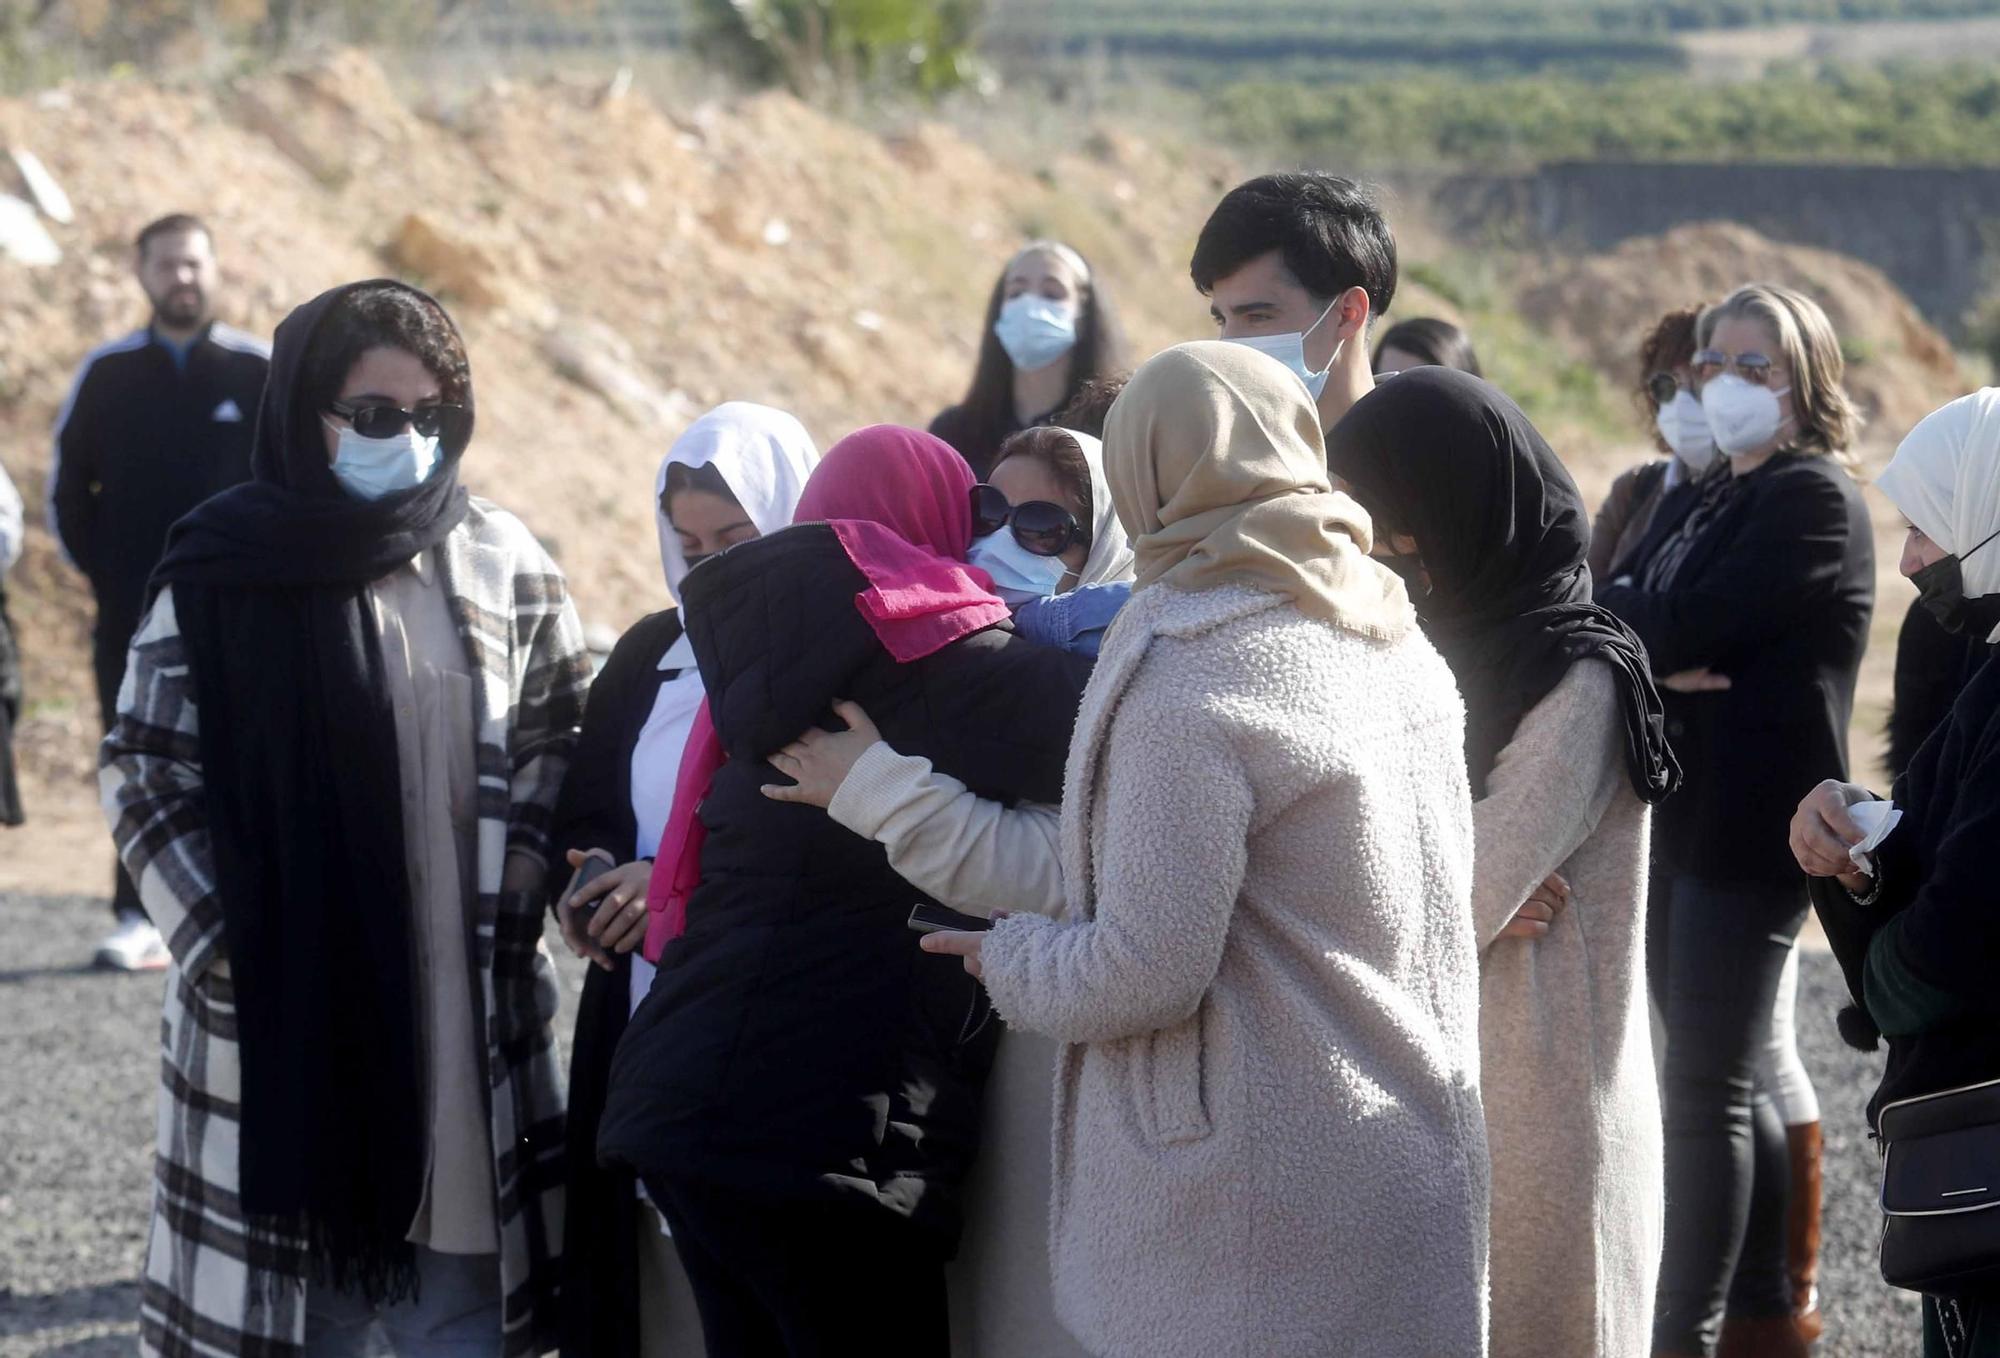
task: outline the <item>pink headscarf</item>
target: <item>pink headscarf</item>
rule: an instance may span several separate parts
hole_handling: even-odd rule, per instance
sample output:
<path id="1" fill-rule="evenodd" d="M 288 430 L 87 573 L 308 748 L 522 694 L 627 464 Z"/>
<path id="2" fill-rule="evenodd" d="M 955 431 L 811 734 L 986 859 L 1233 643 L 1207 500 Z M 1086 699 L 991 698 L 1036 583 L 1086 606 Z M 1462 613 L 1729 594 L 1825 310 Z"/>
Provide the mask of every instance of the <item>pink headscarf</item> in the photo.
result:
<path id="1" fill-rule="evenodd" d="M 849 558 L 871 584 L 855 598 L 858 609 L 895 660 L 905 663 L 926 657 L 955 640 L 1008 618 L 1007 605 L 992 591 L 990 576 L 964 562 L 972 537 L 970 491 L 975 481 L 965 461 L 945 443 L 925 432 L 881 424 L 857 431 L 832 446 L 807 482 L 793 522 L 829 521 Z"/>
<path id="2" fill-rule="evenodd" d="M 859 612 L 894 659 L 905 664 L 929 656 L 954 641 L 1008 618 L 1009 608 L 991 589 L 990 576 L 963 561 L 972 538 L 971 470 L 955 450 L 926 432 L 879 424 L 855 432 L 829 449 L 809 478 L 793 519 L 795 523 L 828 521 L 849 558 L 870 584 L 854 598 Z M 700 849 L 706 833 L 696 812 L 725 756 L 705 700 L 688 737 L 648 893 L 649 920 L 642 955 L 657 964 L 664 946 L 684 930 L 687 903 L 699 881 Z"/>

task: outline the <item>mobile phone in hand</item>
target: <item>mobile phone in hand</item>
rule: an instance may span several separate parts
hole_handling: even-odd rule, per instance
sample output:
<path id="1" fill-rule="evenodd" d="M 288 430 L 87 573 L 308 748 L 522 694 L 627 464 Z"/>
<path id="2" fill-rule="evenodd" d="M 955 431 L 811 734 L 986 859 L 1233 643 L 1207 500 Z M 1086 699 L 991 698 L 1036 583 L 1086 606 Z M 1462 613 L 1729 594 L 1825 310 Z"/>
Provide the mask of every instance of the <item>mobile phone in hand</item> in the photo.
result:
<path id="1" fill-rule="evenodd" d="M 990 919 L 963 913 L 946 907 L 925 903 L 919 903 L 913 907 L 908 920 L 908 928 L 920 934 L 948 931 L 987 931 L 993 926 Z"/>
<path id="2" fill-rule="evenodd" d="M 587 852 L 584 862 L 576 869 L 562 897 L 565 903 L 571 902 L 579 890 L 617 865 L 611 855 L 600 849 L 593 849 Z M 573 907 L 586 916 L 593 912 L 603 898 L 599 898 Z"/>

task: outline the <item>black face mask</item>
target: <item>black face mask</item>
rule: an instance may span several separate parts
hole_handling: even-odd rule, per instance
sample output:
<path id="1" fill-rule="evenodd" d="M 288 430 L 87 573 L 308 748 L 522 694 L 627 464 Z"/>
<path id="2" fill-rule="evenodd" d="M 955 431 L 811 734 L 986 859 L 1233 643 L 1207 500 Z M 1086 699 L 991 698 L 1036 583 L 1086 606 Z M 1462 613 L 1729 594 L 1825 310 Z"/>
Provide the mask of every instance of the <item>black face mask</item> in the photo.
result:
<path id="1" fill-rule="evenodd" d="M 1964 595 L 1960 555 L 1950 555 L 1920 569 L 1909 577 L 1918 590 L 1920 603 L 1948 633 L 1959 634 L 1970 631 L 1982 636 L 1990 634 L 2000 623 L 2000 595 L 1988 595 L 1969 599 Z M 1967 552 L 1976 551 L 1994 540 L 1990 535 Z"/>

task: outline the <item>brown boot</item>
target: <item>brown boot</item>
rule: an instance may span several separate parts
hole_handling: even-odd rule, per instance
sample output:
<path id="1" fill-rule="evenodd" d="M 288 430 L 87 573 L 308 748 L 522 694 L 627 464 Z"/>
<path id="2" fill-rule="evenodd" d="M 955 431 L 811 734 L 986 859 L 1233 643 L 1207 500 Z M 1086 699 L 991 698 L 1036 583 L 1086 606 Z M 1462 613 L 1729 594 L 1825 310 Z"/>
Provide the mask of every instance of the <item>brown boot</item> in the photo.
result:
<path id="1" fill-rule="evenodd" d="M 1795 1318 L 1783 1315 L 1764 1317 L 1727 1316 L 1714 1358 L 1809 1358 L 1809 1344 L 1800 1336 Z"/>
<path id="2" fill-rule="evenodd" d="M 1822 1140 L 1821 1125 L 1816 1122 L 1786 1128 L 1790 1167 L 1786 1215 L 1787 1260 L 1795 1326 L 1801 1340 L 1809 1345 L 1819 1340 L 1824 1327 L 1816 1285 L 1821 1238 Z"/>

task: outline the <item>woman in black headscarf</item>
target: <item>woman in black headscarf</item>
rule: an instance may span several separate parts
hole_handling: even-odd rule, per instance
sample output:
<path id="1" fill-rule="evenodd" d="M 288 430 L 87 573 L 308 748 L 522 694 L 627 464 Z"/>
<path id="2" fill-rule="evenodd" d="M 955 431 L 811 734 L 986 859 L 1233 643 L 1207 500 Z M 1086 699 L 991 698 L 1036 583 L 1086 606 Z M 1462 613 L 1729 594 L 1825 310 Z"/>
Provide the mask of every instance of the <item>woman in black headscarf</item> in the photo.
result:
<path id="1" fill-rule="evenodd" d="M 1590 599 L 1587 514 L 1571 478 L 1524 414 L 1497 389 L 1460 371 L 1420 367 L 1364 397 L 1328 435 L 1329 467 L 1374 517 L 1376 553 L 1406 576 L 1423 628 L 1453 669 L 1467 707 L 1466 754 L 1475 803 L 1474 919 L 1482 954 L 1481 1059 L 1492 1168 L 1491 1266 L 1493 1355 L 1622 1355 L 1647 1351 L 1663 1210 L 1661 1132 L 1644 989 L 1643 950 L 1648 810 L 1679 782 L 1645 654 L 1635 635 Z"/>
<path id="2" fill-rule="evenodd" d="M 556 982 L 540 943 L 547 827 L 580 716 L 588 664 L 561 574 L 517 519 L 461 490 L 456 472 L 473 430 L 472 387 L 461 337 L 434 299 L 398 283 L 342 286 L 297 309 L 278 329 L 253 455 L 253 481 L 207 501 L 173 529 L 102 758 L 103 799 L 119 851 L 170 948 L 154 1212 L 141 1291 L 144 1352 L 357 1353 L 377 1324 L 405 1354 L 456 1338 L 455 1352 L 526 1356 L 551 1347 L 561 1212 L 562 1097 L 551 1038 Z"/>

